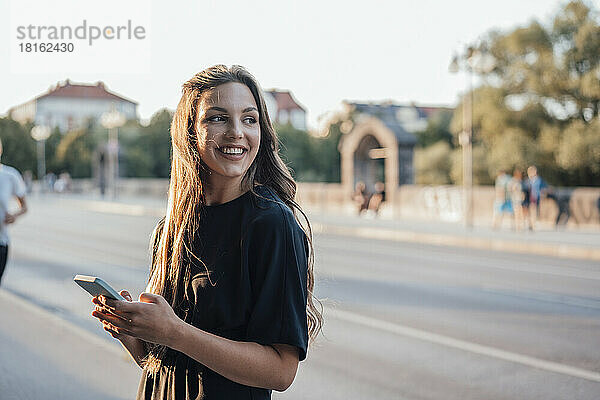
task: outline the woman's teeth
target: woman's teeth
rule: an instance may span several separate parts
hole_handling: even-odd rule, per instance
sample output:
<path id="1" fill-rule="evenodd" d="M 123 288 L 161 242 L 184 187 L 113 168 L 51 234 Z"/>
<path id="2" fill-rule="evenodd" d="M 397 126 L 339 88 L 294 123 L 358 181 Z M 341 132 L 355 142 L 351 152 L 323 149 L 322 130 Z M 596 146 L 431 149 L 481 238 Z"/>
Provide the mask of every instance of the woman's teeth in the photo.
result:
<path id="1" fill-rule="evenodd" d="M 243 153 L 244 149 L 240 148 L 232 147 L 222 147 L 218 149 L 223 153 L 227 154 L 238 155 Z"/>

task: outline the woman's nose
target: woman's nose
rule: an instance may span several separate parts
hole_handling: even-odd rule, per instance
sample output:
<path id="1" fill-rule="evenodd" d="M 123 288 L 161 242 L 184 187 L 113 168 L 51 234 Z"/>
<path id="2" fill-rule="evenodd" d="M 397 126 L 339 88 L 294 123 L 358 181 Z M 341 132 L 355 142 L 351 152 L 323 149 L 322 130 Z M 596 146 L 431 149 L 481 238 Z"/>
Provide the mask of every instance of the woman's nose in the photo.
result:
<path id="1" fill-rule="evenodd" d="M 243 136 L 243 132 L 241 124 L 239 121 L 232 121 L 229 125 L 226 135 L 227 136 L 231 138 L 242 138 Z"/>

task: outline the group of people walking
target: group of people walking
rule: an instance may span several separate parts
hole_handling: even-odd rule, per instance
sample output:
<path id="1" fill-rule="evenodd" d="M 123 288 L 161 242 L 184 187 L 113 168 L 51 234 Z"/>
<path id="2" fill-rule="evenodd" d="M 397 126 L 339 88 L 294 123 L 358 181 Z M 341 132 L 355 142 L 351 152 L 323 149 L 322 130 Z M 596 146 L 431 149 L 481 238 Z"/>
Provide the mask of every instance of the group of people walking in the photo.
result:
<path id="1" fill-rule="evenodd" d="M 546 195 L 547 183 L 538 175 L 536 166 L 531 166 L 527 168 L 527 178 L 524 180 L 523 171 L 518 168 L 514 169 L 512 177 L 504 170 L 499 170 L 495 183 L 495 199 L 492 225 L 495 230 L 500 226 L 504 215 L 513 216 L 513 228 L 518 231 L 525 229 L 534 230 L 539 212 L 540 199 Z"/>
<path id="2" fill-rule="evenodd" d="M 354 194 L 352 194 L 352 198 L 357 207 L 357 211 L 359 216 L 365 213 L 377 216 L 381 206 L 385 199 L 385 187 L 384 183 L 379 181 L 374 184 L 374 190 L 371 194 L 367 192 L 366 185 L 363 181 L 356 182 Z"/>

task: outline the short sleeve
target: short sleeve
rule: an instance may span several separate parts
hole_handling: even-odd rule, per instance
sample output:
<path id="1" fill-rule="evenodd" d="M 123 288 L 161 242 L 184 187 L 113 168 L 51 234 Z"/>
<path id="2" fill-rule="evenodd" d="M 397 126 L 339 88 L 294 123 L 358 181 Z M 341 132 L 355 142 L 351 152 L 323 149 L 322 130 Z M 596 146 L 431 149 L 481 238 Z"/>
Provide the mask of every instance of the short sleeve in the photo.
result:
<path id="1" fill-rule="evenodd" d="M 25 184 L 19 172 L 15 170 L 13 174 L 13 195 L 17 197 L 24 197 L 26 193 L 26 189 Z"/>
<path id="2" fill-rule="evenodd" d="M 252 295 L 252 308 L 247 328 L 247 339 L 264 345 L 279 343 L 292 345 L 298 348 L 300 361 L 305 360 L 308 343 L 307 316 L 306 312 L 307 294 L 308 247 L 305 234 L 299 226 L 290 210 L 278 205 L 260 216 L 252 222 L 245 236 L 247 243 L 249 273 Z"/>

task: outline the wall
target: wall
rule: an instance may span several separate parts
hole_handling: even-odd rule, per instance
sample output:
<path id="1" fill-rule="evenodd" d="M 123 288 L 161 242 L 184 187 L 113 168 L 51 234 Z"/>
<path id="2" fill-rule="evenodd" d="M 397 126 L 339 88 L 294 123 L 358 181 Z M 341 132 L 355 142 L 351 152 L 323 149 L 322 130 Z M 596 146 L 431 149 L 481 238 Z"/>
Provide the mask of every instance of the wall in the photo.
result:
<path id="1" fill-rule="evenodd" d="M 396 190 L 393 203 L 387 202 L 382 206 L 381 213 L 382 217 L 395 218 L 417 219 L 460 223 L 463 219 L 462 206 L 462 187 L 450 185 L 446 186 L 403 185 Z M 307 209 L 316 212 L 330 212 L 348 214 L 356 213 L 356 208 L 351 201 L 351 194 L 341 188 L 341 184 L 299 183 L 298 201 Z M 561 193 L 567 191 L 571 193 L 569 204 L 571 213 L 568 225 L 573 226 L 600 228 L 600 215 L 597 203 L 600 196 L 600 188 L 579 187 L 581 188 L 560 188 Z M 494 186 L 474 186 L 473 191 L 473 212 L 475 225 L 490 225 L 493 213 L 494 193 Z M 545 197 L 542 201 L 540 208 L 540 221 L 549 225 L 553 224 L 558 214 L 558 207 L 555 201 Z"/>
<path id="2" fill-rule="evenodd" d="M 380 215 L 384 218 L 400 218 L 461 223 L 462 219 L 462 188 L 458 186 L 438 186 L 404 185 L 396 190 L 393 203 L 387 202 L 383 204 Z M 357 211 L 351 199 L 351 194 L 338 183 L 298 183 L 297 201 L 308 211 L 352 215 Z M 571 215 L 569 226 L 600 228 L 600 216 L 597 204 L 600 194 L 600 188 L 581 187 L 561 189 L 571 192 L 570 204 Z M 168 179 L 120 179 L 119 192 L 122 196 L 167 196 L 168 188 Z M 476 186 L 473 191 L 474 221 L 475 225 L 490 225 L 492 216 L 495 189 L 491 186 Z M 553 200 L 547 198 L 542 200 L 540 211 L 540 222 L 552 225 L 558 213 L 558 207 Z M 93 180 L 74 180 L 73 187 L 74 192 L 99 192 Z"/>

